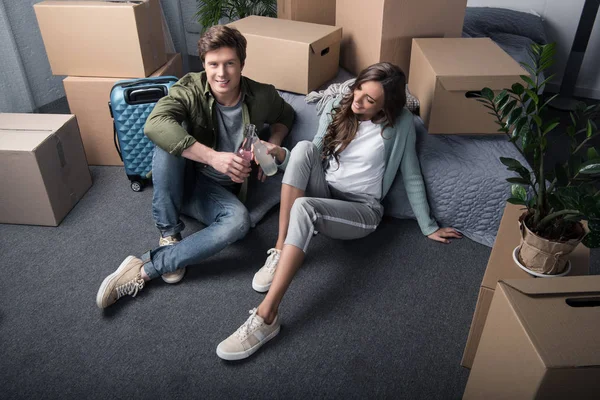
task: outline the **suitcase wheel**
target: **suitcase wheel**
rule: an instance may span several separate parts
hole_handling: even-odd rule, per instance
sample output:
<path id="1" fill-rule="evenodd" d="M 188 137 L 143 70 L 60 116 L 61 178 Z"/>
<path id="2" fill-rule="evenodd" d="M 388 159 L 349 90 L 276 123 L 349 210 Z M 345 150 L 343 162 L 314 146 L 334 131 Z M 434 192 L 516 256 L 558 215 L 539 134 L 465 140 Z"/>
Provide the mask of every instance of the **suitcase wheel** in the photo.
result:
<path id="1" fill-rule="evenodd" d="M 143 185 L 141 182 L 137 181 L 132 181 L 131 184 L 131 188 L 134 192 L 138 192 L 142 191 L 143 187 Z"/>

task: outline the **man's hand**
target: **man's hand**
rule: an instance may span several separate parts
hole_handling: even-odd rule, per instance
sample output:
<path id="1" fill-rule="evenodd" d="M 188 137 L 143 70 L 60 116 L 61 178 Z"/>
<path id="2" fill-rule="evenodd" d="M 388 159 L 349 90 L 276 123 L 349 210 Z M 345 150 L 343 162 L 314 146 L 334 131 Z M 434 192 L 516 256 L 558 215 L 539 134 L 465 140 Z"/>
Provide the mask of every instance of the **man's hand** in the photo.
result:
<path id="1" fill-rule="evenodd" d="M 281 147 L 275 144 L 261 140 L 261 142 L 267 149 L 267 153 L 275 157 L 279 165 L 285 161 L 286 154 L 285 150 Z M 258 173 L 258 179 L 262 182 L 266 181 L 267 176 L 263 172 L 262 168 L 259 168 Z M 254 156 L 254 161 L 259 165 L 258 160 Z"/>
<path id="2" fill-rule="evenodd" d="M 208 164 L 218 171 L 230 177 L 235 183 L 242 183 L 249 175 L 251 171 L 250 162 L 235 154 L 236 153 L 224 152 L 214 152 L 211 156 Z"/>
<path id="3" fill-rule="evenodd" d="M 427 236 L 429 238 L 436 241 L 447 244 L 451 241 L 447 238 L 458 238 L 458 239 L 462 238 L 462 234 L 455 229 L 450 227 L 440 228 L 435 232 Z"/>

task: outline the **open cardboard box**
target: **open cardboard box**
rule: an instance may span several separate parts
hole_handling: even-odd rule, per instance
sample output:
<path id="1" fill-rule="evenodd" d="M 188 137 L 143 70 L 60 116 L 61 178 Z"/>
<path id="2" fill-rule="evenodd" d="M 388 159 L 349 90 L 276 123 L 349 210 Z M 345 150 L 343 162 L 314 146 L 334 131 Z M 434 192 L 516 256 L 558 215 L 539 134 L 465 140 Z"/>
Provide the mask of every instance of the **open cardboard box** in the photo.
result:
<path id="1" fill-rule="evenodd" d="M 506 280 L 498 282 L 474 363 L 465 390 L 464 399 L 591 399 L 599 399 L 600 392 L 600 276 L 582 276 L 577 277 Z"/>
<path id="2" fill-rule="evenodd" d="M 511 87 L 513 83 L 522 82 L 520 75 L 529 75 L 517 62 L 489 38 L 460 38 L 456 39 L 413 39 L 411 66 L 411 72 L 408 84 L 410 92 L 420 100 L 420 115 L 430 134 L 498 134 L 498 127 L 493 116 L 488 114 L 489 110 L 473 98 L 473 92 L 480 92 L 482 88 L 488 87 L 496 91 Z"/>
<path id="3" fill-rule="evenodd" d="M 247 57 L 242 75 L 259 82 L 272 84 L 278 89 L 297 93 L 306 94 L 332 79 L 336 76 L 339 68 L 339 54 L 342 29 L 338 27 L 280 19 L 256 16 L 251 16 L 228 24 L 239 30 L 247 40 Z"/>

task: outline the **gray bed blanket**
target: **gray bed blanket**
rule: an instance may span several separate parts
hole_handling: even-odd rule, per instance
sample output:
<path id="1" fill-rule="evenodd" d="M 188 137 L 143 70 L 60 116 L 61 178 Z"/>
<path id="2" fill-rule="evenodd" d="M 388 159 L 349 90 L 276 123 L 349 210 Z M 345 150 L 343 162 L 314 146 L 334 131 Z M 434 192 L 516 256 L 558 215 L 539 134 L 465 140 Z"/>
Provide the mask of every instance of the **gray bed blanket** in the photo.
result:
<path id="1" fill-rule="evenodd" d="M 493 245 L 510 187 L 505 178 L 512 176 L 500 162 L 499 157 L 512 157 L 527 165 L 526 161 L 508 140 L 502 135 L 481 136 L 429 135 L 420 118 L 415 115 L 415 123 L 417 134 L 417 148 L 432 214 L 441 226 L 452 226 L 474 241 L 489 246 Z M 531 42 L 546 43 L 540 18 L 530 14 L 494 8 L 467 8 L 463 36 L 472 37 L 489 36 L 517 61 L 527 61 L 527 48 Z M 314 104 L 307 104 L 304 96 L 280 91 L 282 97 L 295 109 L 296 121 L 285 143 L 290 149 L 299 141 L 312 139 L 317 130 L 319 118 Z M 279 190 L 281 183 L 281 172 L 265 184 L 255 182 L 248 200 L 248 205 L 253 224 L 257 223 L 267 211 L 279 202 Z M 402 178 L 399 173 L 383 203 L 386 215 L 399 218 L 414 218 L 403 185 Z M 331 83 L 341 83 L 354 76 L 341 69 L 339 74 Z"/>

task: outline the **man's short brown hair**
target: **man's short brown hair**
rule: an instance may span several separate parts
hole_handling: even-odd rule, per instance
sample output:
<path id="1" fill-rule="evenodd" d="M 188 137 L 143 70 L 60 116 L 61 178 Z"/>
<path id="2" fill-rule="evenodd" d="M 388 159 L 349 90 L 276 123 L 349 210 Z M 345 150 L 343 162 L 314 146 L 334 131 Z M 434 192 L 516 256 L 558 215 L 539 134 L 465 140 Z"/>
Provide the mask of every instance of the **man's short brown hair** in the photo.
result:
<path id="1" fill-rule="evenodd" d="M 211 27 L 203 34 L 198 43 L 199 54 L 202 61 L 204 63 L 206 53 L 223 47 L 227 47 L 235 49 L 238 57 L 242 65 L 244 64 L 246 57 L 246 52 L 247 40 L 237 29 L 223 25 L 216 25 Z"/>

